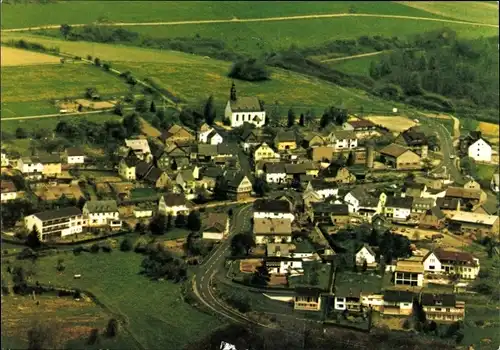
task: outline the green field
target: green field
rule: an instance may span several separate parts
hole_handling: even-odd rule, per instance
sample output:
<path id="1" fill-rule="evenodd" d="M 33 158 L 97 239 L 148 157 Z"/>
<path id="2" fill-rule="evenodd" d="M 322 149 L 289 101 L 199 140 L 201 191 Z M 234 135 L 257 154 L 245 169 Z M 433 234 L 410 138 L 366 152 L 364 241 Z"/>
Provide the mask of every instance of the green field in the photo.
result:
<path id="1" fill-rule="evenodd" d="M 369 76 L 369 68 L 372 61 L 378 62 L 386 54 L 382 52 L 381 54 L 370 56 L 355 58 L 346 60 L 326 62 L 325 63 L 330 67 L 345 73 L 358 75 L 363 76 Z"/>
<path id="2" fill-rule="evenodd" d="M 59 112 L 59 108 L 49 101 L 31 101 L 27 102 L 1 102 L 0 117 L 3 118 L 7 118 L 38 115 L 47 114 L 54 114 Z"/>
<path id="3" fill-rule="evenodd" d="M 489 182 L 490 182 L 494 174 L 494 173 L 498 172 L 498 165 L 478 164 L 476 165 L 477 169 L 477 178 L 482 181 Z"/>
<path id="4" fill-rule="evenodd" d="M 140 266 L 143 256 L 132 252 L 125 253 L 116 250 L 111 253 L 100 253 L 96 254 L 86 253 L 76 256 L 70 253 L 39 259 L 36 263 L 36 279 L 42 283 L 50 282 L 55 285 L 70 286 L 84 290 L 88 290 L 95 294 L 97 298 L 114 312 L 123 316 L 127 321 L 129 330 L 136 340 L 141 343 L 143 348 L 150 349 L 180 349 L 187 343 L 204 336 L 222 324 L 217 319 L 195 309 L 184 302 L 181 295 L 181 286 L 167 281 L 159 282 L 153 282 L 139 274 Z M 55 268 L 58 258 L 63 258 L 66 268 L 63 273 L 57 273 Z M 81 274 L 82 278 L 77 280 L 73 278 L 74 274 Z"/>
<path id="5" fill-rule="evenodd" d="M 104 18 L 110 21 L 133 22 L 175 21 L 244 18 L 253 18 L 335 13 L 347 13 L 352 6 L 359 13 L 385 14 L 443 18 L 443 16 L 391 2 L 380 3 L 359 1 L 354 4 L 350 2 L 321 2 L 315 1 L 279 2 L 269 1 L 265 2 L 247 1 L 234 2 L 230 1 L 211 2 L 191 1 L 167 1 L 163 2 L 147 1 L 114 1 L 110 2 L 102 1 L 60 1 L 60 2 L 41 5 L 33 4 L 25 4 L 7 5 L 3 7 L 2 29 L 30 27 L 36 26 L 67 23 L 71 24 L 80 23 L 91 23 L 100 19 Z"/>

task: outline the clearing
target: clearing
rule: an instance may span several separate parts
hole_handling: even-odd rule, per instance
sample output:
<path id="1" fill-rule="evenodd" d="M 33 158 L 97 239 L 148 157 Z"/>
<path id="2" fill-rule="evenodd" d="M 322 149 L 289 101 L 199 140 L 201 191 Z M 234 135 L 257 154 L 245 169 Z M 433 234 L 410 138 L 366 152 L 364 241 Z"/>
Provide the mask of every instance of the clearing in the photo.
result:
<path id="1" fill-rule="evenodd" d="M 406 117 L 398 116 L 369 116 L 364 118 L 376 124 L 380 125 L 388 129 L 392 132 L 396 132 L 398 133 L 406 130 L 416 125 L 417 125 L 414 121 Z"/>
<path id="2" fill-rule="evenodd" d="M 56 64 L 60 63 L 60 58 L 47 54 L 24 50 L 5 46 L 1 46 L 0 49 L 1 54 L 0 56 L 1 60 L 0 67 L 13 66 L 39 65 L 44 64 Z"/>

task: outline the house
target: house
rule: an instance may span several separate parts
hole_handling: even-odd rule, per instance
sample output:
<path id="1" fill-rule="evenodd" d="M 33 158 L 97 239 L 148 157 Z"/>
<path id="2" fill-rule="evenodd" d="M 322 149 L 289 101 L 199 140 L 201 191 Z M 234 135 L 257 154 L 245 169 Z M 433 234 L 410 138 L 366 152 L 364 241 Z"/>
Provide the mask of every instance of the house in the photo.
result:
<path id="1" fill-rule="evenodd" d="M 294 275 L 298 275 L 303 273 L 303 268 L 302 259 L 298 258 L 278 257 L 265 257 L 265 265 L 269 272 L 269 274 L 282 275 L 288 275 L 286 274 Z"/>
<path id="2" fill-rule="evenodd" d="M 478 276 L 480 269 L 479 259 L 475 258 L 472 254 L 466 252 L 446 250 L 441 248 L 431 251 L 424 257 L 423 264 L 425 273 L 438 274 L 458 275 L 461 278 L 470 280 L 474 279 Z"/>
<path id="3" fill-rule="evenodd" d="M 74 147 L 70 147 L 65 150 L 64 158 L 66 159 L 67 164 L 84 164 L 85 160 L 85 155 L 83 151 L 79 148 Z"/>
<path id="4" fill-rule="evenodd" d="M 477 205 L 485 202 L 487 198 L 486 193 L 479 189 L 467 189 L 459 187 L 454 187 L 450 186 L 446 191 L 444 198 L 447 199 L 455 199 L 459 200 L 461 207 L 467 207 L 470 209 Z"/>
<path id="5" fill-rule="evenodd" d="M 385 216 L 393 219 L 394 220 L 398 220 L 403 221 L 407 220 L 410 216 L 413 203 L 413 197 L 409 197 L 405 196 L 404 197 L 388 196 L 385 204 L 384 213 Z"/>
<path id="6" fill-rule="evenodd" d="M 183 189 L 185 191 L 192 191 L 194 190 L 196 185 L 196 181 L 193 174 L 193 171 L 188 169 L 184 169 L 184 170 L 179 171 L 176 177 L 176 184 L 180 185 Z"/>
<path id="7" fill-rule="evenodd" d="M 295 295 L 293 300 L 294 304 L 294 310 L 309 311 L 321 311 L 321 289 L 314 287 L 296 287 L 295 290 Z"/>
<path id="8" fill-rule="evenodd" d="M 379 214 L 375 214 L 372 218 L 371 223 L 373 230 L 374 228 L 378 233 L 384 232 L 391 228 L 391 224 L 388 219 L 384 216 Z"/>
<path id="9" fill-rule="evenodd" d="M 339 189 L 337 184 L 333 182 L 326 182 L 322 180 L 318 179 L 312 179 L 308 184 L 305 190 L 306 191 L 314 191 L 324 199 L 328 198 L 329 197 L 337 197 Z"/>
<path id="10" fill-rule="evenodd" d="M 136 156 L 139 159 L 147 162 L 151 162 L 153 157 L 147 139 L 138 138 L 136 139 L 125 139 L 125 144 L 127 148 L 128 149 L 132 151 Z"/>
<path id="11" fill-rule="evenodd" d="M 37 213 L 24 217 L 24 225 L 29 232 L 36 228 L 41 242 L 63 237 L 74 234 L 83 232 L 83 226 L 87 226 L 82 214 L 81 210 L 75 207 L 69 207 L 65 208 Z"/>
<path id="12" fill-rule="evenodd" d="M 351 216 L 350 218 L 348 206 L 347 204 L 328 204 L 328 210 L 330 210 L 330 214 L 331 224 L 339 226 L 347 224 L 351 221 Z"/>
<path id="13" fill-rule="evenodd" d="M 406 130 L 401 133 L 397 138 L 396 142 L 400 143 L 412 149 L 419 148 L 428 144 L 427 136 L 422 132 L 418 131 L 416 127 L 411 128 Z"/>
<path id="14" fill-rule="evenodd" d="M 358 147 L 358 141 L 355 133 L 351 131 L 345 130 L 334 130 L 328 135 L 327 140 L 330 146 L 333 146 L 336 151 L 353 150 Z"/>
<path id="15" fill-rule="evenodd" d="M 412 196 L 413 200 L 411 211 L 412 213 L 416 213 L 420 214 L 425 212 L 435 206 L 436 202 L 434 198 L 425 198 L 413 197 Z"/>
<path id="16" fill-rule="evenodd" d="M 497 174 L 494 174 L 491 180 L 491 190 L 496 193 L 500 192 L 500 177 L 499 173 L 495 173 Z"/>
<path id="17" fill-rule="evenodd" d="M 269 257 L 291 257 L 291 253 L 290 250 L 291 244 L 287 243 L 267 243 L 266 248 L 266 255 Z"/>
<path id="18" fill-rule="evenodd" d="M 158 209 L 158 213 L 166 216 L 170 215 L 175 216 L 179 215 L 183 215 L 187 216 L 192 209 L 192 205 L 186 198 L 183 194 L 169 193 L 160 197 Z"/>
<path id="19" fill-rule="evenodd" d="M 279 151 L 289 150 L 293 150 L 297 148 L 296 135 L 294 131 L 286 131 L 280 130 L 276 135 L 274 139 L 274 144 L 275 148 Z"/>
<path id="20" fill-rule="evenodd" d="M 491 162 L 492 156 L 492 148 L 490 143 L 486 139 L 480 138 L 472 143 L 468 148 L 468 153 L 467 151 L 468 156 L 479 162 Z"/>
<path id="21" fill-rule="evenodd" d="M 12 181 L 8 180 L 2 180 L 0 181 L 1 187 L 1 202 L 3 203 L 7 202 L 11 200 L 15 200 L 17 197 L 17 190 L 15 185 Z"/>
<path id="22" fill-rule="evenodd" d="M 259 218 L 284 219 L 288 219 L 293 222 L 295 218 L 294 214 L 292 213 L 290 204 L 287 200 L 267 199 L 257 199 L 253 204 L 253 216 L 254 220 Z"/>
<path id="23" fill-rule="evenodd" d="M 356 176 L 350 172 L 348 168 L 344 166 L 340 166 L 332 162 L 327 168 L 323 169 L 320 173 L 321 177 L 326 181 L 347 184 L 356 183 Z"/>
<path id="24" fill-rule="evenodd" d="M 121 177 L 126 180 L 136 180 L 136 168 L 137 164 L 141 161 L 132 153 L 130 153 L 127 157 L 123 158 L 119 163 L 118 170 L 120 177 Z"/>
<path id="25" fill-rule="evenodd" d="M 153 164 L 149 163 L 146 162 L 141 160 L 136 164 L 135 169 L 136 174 L 135 178 L 138 180 L 142 180 L 149 172 L 153 166 Z"/>
<path id="26" fill-rule="evenodd" d="M 240 138 L 241 140 L 241 145 L 244 151 L 247 152 L 251 149 L 271 139 L 270 135 L 265 134 L 262 129 L 255 129 L 245 128 Z"/>
<path id="27" fill-rule="evenodd" d="M 349 205 L 349 213 L 358 213 L 361 211 L 368 213 L 368 211 L 372 211 L 373 215 L 381 213 L 387 199 L 387 196 L 383 193 L 377 198 L 368 193 L 361 187 L 358 187 L 346 194 L 344 198 L 344 202 Z"/>
<path id="28" fill-rule="evenodd" d="M 326 146 L 319 146 L 312 148 L 311 153 L 311 159 L 316 162 L 331 162 L 336 156 L 337 149 L 333 146 L 328 145 Z"/>
<path id="29" fill-rule="evenodd" d="M 422 293 L 420 297 L 420 302 L 427 319 L 430 320 L 440 322 L 454 322 L 463 320 L 465 315 L 465 301 L 458 301 L 455 294 L 440 294 Z"/>
<path id="30" fill-rule="evenodd" d="M 281 219 L 273 218 L 254 218 L 253 227 L 253 231 L 255 239 L 256 244 L 279 243 L 292 243 L 292 237 L 291 220 L 282 218 Z"/>
<path id="31" fill-rule="evenodd" d="M 10 161 L 9 156 L 5 150 L 3 148 L 1 151 L 1 167 L 5 167 L 9 166 Z"/>
<path id="32" fill-rule="evenodd" d="M 329 224 L 340 225 L 343 223 L 348 223 L 349 219 L 348 206 L 344 204 L 327 203 L 322 201 L 318 202 L 312 202 L 308 211 L 309 216 L 310 220 L 314 223 L 323 224 Z"/>
<path id="33" fill-rule="evenodd" d="M 310 133 L 304 137 L 302 141 L 302 146 L 306 149 L 322 146 L 325 144 L 325 139 L 320 135 L 316 133 Z"/>
<path id="34" fill-rule="evenodd" d="M 249 123 L 254 125 L 258 128 L 264 126 L 266 118 L 266 113 L 258 98 L 256 97 L 238 97 L 237 94 L 235 85 L 233 81 L 230 93 L 230 98 L 227 103 L 224 115 L 226 119 L 229 119 L 232 128 L 243 126 L 244 123 Z"/>
<path id="35" fill-rule="evenodd" d="M 366 262 L 369 267 L 377 266 L 376 265 L 376 255 L 372 248 L 366 244 L 365 244 L 356 252 L 355 257 L 356 265 L 361 266 Z"/>
<path id="36" fill-rule="evenodd" d="M 33 178 L 40 179 L 42 176 L 43 168 L 44 166 L 37 157 L 21 157 L 17 163 L 17 169 L 22 173 L 24 177 L 29 178 Z"/>
<path id="37" fill-rule="evenodd" d="M 408 259 L 397 261 L 396 266 L 394 273 L 394 285 L 400 285 L 415 286 L 422 287 L 424 279 L 423 272 L 424 274 L 424 268 L 422 262 L 414 260 Z"/>
<path id="38" fill-rule="evenodd" d="M 403 191 L 407 196 L 411 196 L 415 198 L 419 198 L 420 197 L 427 192 L 427 186 L 423 183 L 419 183 L 411 181 L 409 182 L 405 182 L 403 185 Z"/>
<path id="39" fill-rule="evenodd" d="M 385 315 L 395 315 L 393 316 L 405 315 L 406 316 L 411 314 L 413 309 L 413 301 L 415 297 L 414 293 L 408 290 L 407 291 L 401 290 L 385 290 L 383 293 L 383 306 L 382 313 Z"/>
<path id="40" fill-rule="evenodd" d="M 175 124 L 168 129 L 162 132 L 160 138 L 165 145 L 172 144 L 172 143 L 185 144 L 196 140 L 192 133 L 185 127 L 177 124 Z"/>
<path id="41" fill-rule="evenodd" d="M 203 239 L 215 240 L 219 241 L 223 239 L 228 235 L 229 231 L 229 216 L 225 213 L 209 213 L 203 220 L 202 229 L 202 235 Z"/>
<path id="42" fill-rule="evenodd" d="M 342 128 L 343 130 L 350 131 L 354 132 L 358 138 L 367 137 L 372 136 L 377 134 L 377 126 L 369 120 L 363 119 L 354 120 L 343 123 Z"/>
<path id="43" fill-rule="evenodd" d="M 341 311 L 347 310 L 347 311 L 356 313 L 361 312 L 362 308 L 361 299 L 361 290 L 360 286 L 350 286 L 345 288 L 335 288 L 334 303 L 334 310 Z"/>
<path id="44" fill-rule="evenodd" d="M 200 127 L 197 134 L 197 138 L 198 142 L 204 143 L 208 143 L 207 137 L 214 129 L 214 128 L 206 123 L 203 123 Z"/>
<path id="45" fill-rule="evenodd" d="M 460 200 L 455 198 L 446 198 L 442 197 L 444 198 L 437 198 L 436 201 L 436 205 L 440 210 L 448 212 L 451 211 L 456 211 L 460 210 Z"/>
<path id="46" fill-rule="evenodd" d="M 215 166 L 206 166 L 200 170 L 201 179 L 205 185 L 205 188 L 211 191 L 215 188 L 218 179 L 221 179 L 224 173 L 224 171 L 221 167 Z"/>
<path id="47" fill-rule="evenodd" d="M 308 192 L 303 192 L 302 196 L 302 200 L 304 205 L 305 210 L 306 209 L 310 208 L 313 203 L 322 202 L 324 200 L 320 195 L 313 191 L 306 191 Z"/>
<path id="48" fill-rule="evenodd" d="M 171 180 L 167 173 L 158 168 L 153 166 L 147 174 L 143 179 L 143 181 L 152 185 L 153 187 L 158 188 L 165 188 L 170 184 Z"/>
<path id="49" fill-rule="evenodd" d="M 316 250 L 311 242 L 307 239 L 297 238 L 293 243 L 291 248 L 292 252 L 291 257 L 295 258 L 299 258 L 304 261 L 308 261 L 313 260 L 317 257 Z"/>
<path id="50" fill-rule="evenodd" d="M 150 204 L 142 202 L 136 205 L 133 210 L 134 216 L 136 218 L 146 218 L 151 217 L 153 216 L 153 212 L 154 206 Z"/>
<path id="51" fill-rule="evenodd" d="M 40 162 L 43 166 L 42 172 L 43 176 L 52 177 L 56 176 L 62 173 L 62 169 L 61 160 L 59 155 L 51 154 L 41 154 L 38 158 Z"/>
<path id="52" fill-rule="evenodd" d="M 481 188 L 480 184 L 472 179 L 471 179 L 465 183 L 463 187 L 465 189 L 480 190 Z"/>
<path id="53" fill-rule="evenodd" d="M 268 144 L 264 142 L 254 150 L 253 156 L 254 162 L 255 162 L 259 161 L 263 159 L 267 159 L 280 158 L 279 154 L 272 149 Z"/>
<path id="54" fill-rule="evenodd" d="M 444 228 L 446 218 L 443 212 L 436 205 L 430 209 L 428 209 L 420 216 L 419 223 L 419 228 L 428 228 L 438 230 Z"/>
<path id="55" fill-rule="evenodd" d="M 117 204 L 115 200 L 97 200 L 93 201 L 87 201 L 84 206 L 82 210 L 84 217 L 88 219 L 88 227 L 97 227 L 108 226 L 113 229 L 117 229 L 121 228 L 122 223 L 119 217 L 119 213 Z"/>
<path id="56" fill-rule="evenodd" d="M 223 187 L 225 191 L 226 195 L 229 199 L 240 200 L 245 199 L 251 196 L 253 186 L 248 178 L 242 171 L 238 170 L 226 170 L 223 176 Z"/>
<path id="57" fill-rule="evenodd" d="M 285 163 L 266 163 L 263 168 L 265 175 L 265 179 L 267 183 L 280 184 L 285 183 L 287 179 L 287 175 L 285 169 Z"/>
<path id="58" fill-rule="evenodd" d="M 461 233 L 478 234 L 493 236 L 499 237 L 499 217 L 495 215 L 482 214 L 466 212 L 460 211 L 453 214 L 449 220 L 449 230 L 455 232 Z"/>
<path id="59" fill-rule="evenodd" d="M 298 180 L 302 182 L 301 178 L 305 176 L 309 176 L 314 178 L 318 175 L 319 171 L 318 167 L 314 163 L 310 162 L 303 162 L 301 163 L 291 164 L 289 163 L 285 164 L 285 169 L 288 181 Z"/>
<path id="60" fill-rule="evenodd" d="M 420 156 L 408 149 L 399 145 L 393 143 L 381 149 L 379 152 L 382 157 L 383 162 L 388 164 L 392 167 L 398 170 L 407 169 L 421 169 Z"/>
<path id="61" fill-rule="evenodd" d="M 374 293 L 361 293 L 361 304 L 363 307 L 370 308 L 376 311 L 380 312 L 383 310 L 384 302 L 383 296 L 382 294 Z"/>

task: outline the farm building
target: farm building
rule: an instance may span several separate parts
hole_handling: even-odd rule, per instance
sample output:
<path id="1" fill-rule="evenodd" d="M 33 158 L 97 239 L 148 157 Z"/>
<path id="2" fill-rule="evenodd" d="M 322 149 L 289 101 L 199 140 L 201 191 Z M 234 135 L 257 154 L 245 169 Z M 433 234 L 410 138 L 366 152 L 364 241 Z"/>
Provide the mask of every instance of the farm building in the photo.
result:
<path id="1" fill-rule="evenodd" d="M 380 154 L 385 162 L 394 168 L 398 170 L 409 169 L 421 169 L 420 156 L 408 149 L 399 145 L 395 144 L 390 144 L 379 151 Z"/>

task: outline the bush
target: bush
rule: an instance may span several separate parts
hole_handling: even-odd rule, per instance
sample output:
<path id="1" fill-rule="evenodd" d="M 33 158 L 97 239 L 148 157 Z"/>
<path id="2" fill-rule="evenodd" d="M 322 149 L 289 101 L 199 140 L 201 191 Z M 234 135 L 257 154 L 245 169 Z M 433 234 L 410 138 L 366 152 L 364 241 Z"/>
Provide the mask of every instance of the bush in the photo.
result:
<path id="1" fill-rule="evenodd" d="M 106 330 L 106 335 L 111 338 L 111 337 L 115 337 L 118 333 L 119 328 L 119 324 L 117 320 L 113 318 L 109 320 Z"/>
<path id="2" fill-rule="evenodd" d="M 24 139 L 28 137 L 29 135 L 29 133 L 24 129 L 20 127 L 18 127 L 15 132 L 15 135 L 17 139 Z"/>
<path id="3" fill-rule="evenodd" d="M 110 244 L 106 243 L 105 243 L 101 245 L 101 248 L 103 252 L 110 253 L 112 250 L 112 248 Z"/>
<path id="4" fill-rule="evenodd" d="M 87 341 L 87 345 L 93 345 L 99 342 L 99 332 L 97 328 L 93 328 L 90 333 Z"/>
<path id="5" fill-rule="evenodd" d="M 96 243 L 94 244 L 90 247 L 90 252 L 93 253 L 98 253 L 100 249 L 100 246 Z"/>
<path id="6" fill-rule="evenodd" d="M 129 238 L 126 238 L 121 242 L 120 246 L 120 250 L 124 252 L 131 251 L 133 246 L 131 240 Z"/>
<path id="7" fill-rule="evenodd" d="M 104 70 L 109 71 L 111 67 L 111 64 L 109 63 L 104 63 L 102 66 Z"/>
<path id="8" fill-rule="evenodd" d="M 75 247 L 73 250 L 73 254 L 75 255 L 79 255 L 80 253 L 84 251 L 83 247 L 79 246 L 80 247 Z"/>
<path id="9" fill-rule="evenodd" d="M 249 81 L 262 81 L 270 79 L 270 74 L 264 63 L 260 62 L 253 58 L 245 60 L 240 60 L 234 63 L 228 75 L 229 77 L 242 80 Z"/>

